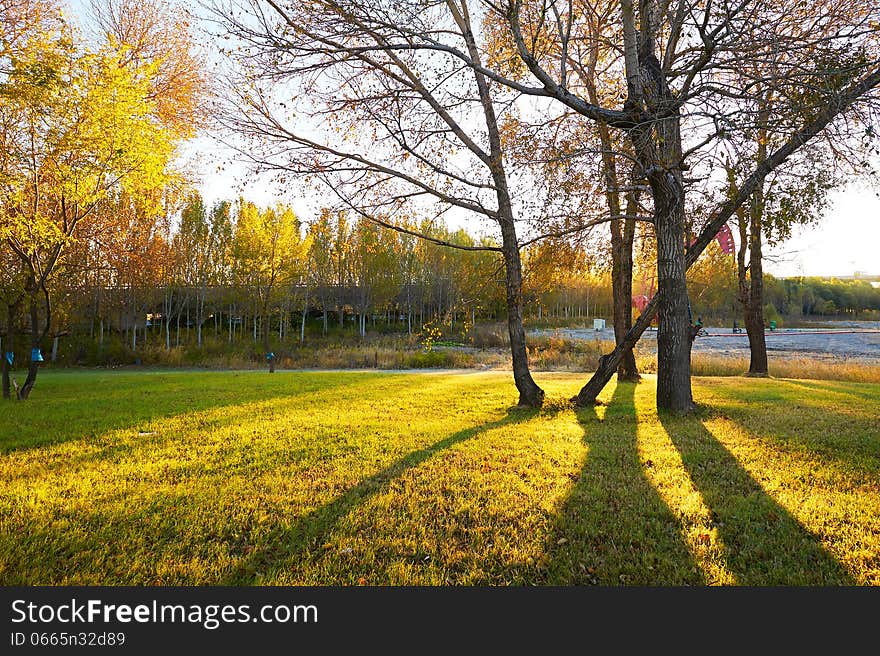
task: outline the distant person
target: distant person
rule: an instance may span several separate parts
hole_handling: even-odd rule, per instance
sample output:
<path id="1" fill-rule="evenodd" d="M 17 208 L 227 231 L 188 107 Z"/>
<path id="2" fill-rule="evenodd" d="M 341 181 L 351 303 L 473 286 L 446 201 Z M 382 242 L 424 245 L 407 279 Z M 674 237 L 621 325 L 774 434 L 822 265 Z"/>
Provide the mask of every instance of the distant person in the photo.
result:
<path id="1" fill-rule="evenodd" d="M 696 323 L 693 323 L 690 328 L 690 340 L 692 344 L 694 339 L 701 334 L 702 328 L 702 321 L 701 317 L 698 317 Z"/>

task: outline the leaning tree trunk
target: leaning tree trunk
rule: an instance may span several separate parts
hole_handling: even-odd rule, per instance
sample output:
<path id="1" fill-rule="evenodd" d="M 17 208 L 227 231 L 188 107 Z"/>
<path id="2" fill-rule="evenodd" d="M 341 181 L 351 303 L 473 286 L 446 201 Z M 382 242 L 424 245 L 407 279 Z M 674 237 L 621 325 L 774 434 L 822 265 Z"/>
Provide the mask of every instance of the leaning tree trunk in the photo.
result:
<path id="1" fill-rule="evenodd" d="M 576 396 L 570 400 L 578 407 L 586 407 L 595 405 L 598 396 L 617 371 L 620 363 L 626 351 L 633 348 L 656 315 L 662 299 L 662 294 L 658 292 L 650 301 L 621 342 L 617 344 L 611 353 L 601 356 L 597 370 Z"/>
<path id="2" fill-rule="evenodd" d="M 494 106 L 488 83 L 481 71 L 475 70 L 474 74 L 486 123 L 490 152 L 486 162 L 491 172 L 498 202 L 497 218 L 502 236 L 502 253 L 504 258 L 506 275 L 506 294 L 508 327 L 515 384 L 519 393 L 518 406 L 540 407 L 544 399 L 544 392 L 532 379 L 529 368 L 522 314 L 522 267 L 514 220 L 514 215 L 504 165 L 502 141 Z M 456 19 L 460 26 L 472 61 L 479 65 L 480 53 L 470 23 L 470 18 L 465 13 Z"/>
<path id="3" fill-rule="evenodd" d="M 507 319 L 515 385 L 519 393 L 518 406 L 541 407 L 544 397 L 544 392 L 534 381 L 530 373 L 522 313 L 522 275 L 520 254 L 512 217 L 512 211 L 508 201 L 499 213 L 501 217 L 502 248 L 505 263 L 506 281 Z"/>

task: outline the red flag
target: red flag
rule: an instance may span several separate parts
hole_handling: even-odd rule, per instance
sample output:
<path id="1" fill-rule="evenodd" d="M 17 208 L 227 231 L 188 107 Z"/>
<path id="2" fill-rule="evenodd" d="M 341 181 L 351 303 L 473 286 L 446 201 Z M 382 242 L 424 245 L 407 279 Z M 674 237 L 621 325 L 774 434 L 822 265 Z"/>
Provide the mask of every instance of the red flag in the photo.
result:
<path id="1" fill-rule="evenodd" d="M 715 236 L 723 253 L 731 255 L 734 254 L 735 248 L 732 232 L 726 222 Z"/>

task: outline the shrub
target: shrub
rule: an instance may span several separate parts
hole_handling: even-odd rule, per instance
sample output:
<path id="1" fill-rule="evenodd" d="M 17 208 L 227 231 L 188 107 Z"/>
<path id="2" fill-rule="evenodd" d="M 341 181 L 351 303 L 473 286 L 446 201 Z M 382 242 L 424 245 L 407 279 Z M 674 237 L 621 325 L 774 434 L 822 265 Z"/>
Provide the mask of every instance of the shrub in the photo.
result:
<path id="1" fill-rule="evenodd" d="M 432 350 L 413 353 L 406 360 L 406 366 L 410 368 L 436 368 L 451 367 L 455 366 L 454 359 L 450 357 L 449 351 L 442 351 Z"/>

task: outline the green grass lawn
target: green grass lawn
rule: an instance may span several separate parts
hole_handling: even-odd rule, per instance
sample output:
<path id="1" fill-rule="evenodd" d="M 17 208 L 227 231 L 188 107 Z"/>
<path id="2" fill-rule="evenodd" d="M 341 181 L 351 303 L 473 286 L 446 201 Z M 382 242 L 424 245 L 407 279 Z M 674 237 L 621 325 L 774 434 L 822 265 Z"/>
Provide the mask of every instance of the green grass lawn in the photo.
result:
<path id="1" fill-rule="evenodd" d="M 511 409 L 515 390 L 507 373 L 269 373 L 262 372 L 44 372 L 30 401 L 0 403 L 0 584 L 21 584 L 427 584 L 579 584 L 880 585 L 880 384 L 726 377 L 693 379 L 700 411 L 692 418 L 658 416 L 654 408 L 654 381 L 608 388 L 601 397 L 608 405 L 576 412 L 565 402 L 585 380 L 574 373 L 537 375 L 549 398 L 541 412 Z"/>

